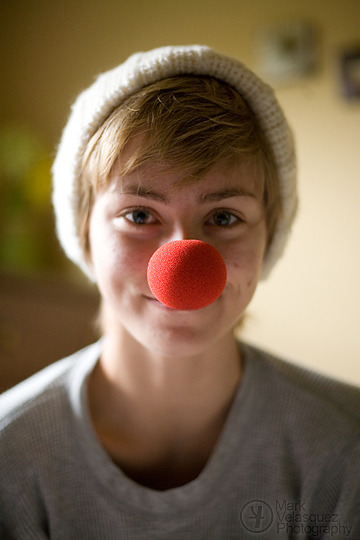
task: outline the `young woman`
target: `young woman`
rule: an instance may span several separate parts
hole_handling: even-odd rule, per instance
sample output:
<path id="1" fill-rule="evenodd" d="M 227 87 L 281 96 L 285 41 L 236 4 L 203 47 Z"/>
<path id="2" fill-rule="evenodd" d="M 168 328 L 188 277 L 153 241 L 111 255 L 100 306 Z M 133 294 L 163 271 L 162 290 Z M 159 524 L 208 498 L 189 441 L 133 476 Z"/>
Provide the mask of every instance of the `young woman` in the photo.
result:
<path id="1" fill-rule="evenodd" d="M 259 279 L 266 277 L 283 250 L 296 211 L 295 162 L 292 135 L 272 91 L 242 64 L 201 46 L 169 47 L 135 55 L 117 68 L 100 76 L 76 101 L 61 141 L 54 167 L 54 200 L 59 238 L 68 256 L 96 282 L 101 294 L 102 340 L 57 363 L 2 396 L 0 508 L 2 538 L 23 539 L 210 539 L 269 538 L 358 537 L 360 533 L 359 422 L 360 391 L 298 368 L 236 340 L 234 332 L 252 298 Z M 158 301 L 147 281 L 148 262 L 157 249 L 172 242 L 189 242 L 197 239 L 215 248 L 226 265 L 226 285 L 216 300 L 200 309 L 176 309 Z"/>

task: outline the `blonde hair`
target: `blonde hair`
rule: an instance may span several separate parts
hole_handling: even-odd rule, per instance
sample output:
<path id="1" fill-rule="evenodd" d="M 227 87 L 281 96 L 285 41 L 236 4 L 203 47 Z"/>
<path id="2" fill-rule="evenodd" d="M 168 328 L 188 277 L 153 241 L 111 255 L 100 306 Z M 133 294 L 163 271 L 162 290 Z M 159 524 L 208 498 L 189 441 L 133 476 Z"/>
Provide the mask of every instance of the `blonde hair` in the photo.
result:
<path id="1" fill-rule="evenodd" d="M 114 165 L 118 164 L 131 140 L 141 134 L 139 145 L 128 159 L 122 161 L 121 175 L 128 173 L 141 165 L 154 160 L 171 168 L 183 171 L 185 181 L 193 183 L 219 162 L 226 161 L 232 164 L 251 162 L 259 166 L 263 174 L 263 184 L 257 187 L 263 194 L 269 246 L 282 210 L 275 162 L 269 145 L 254 114 L 239 93 L 226 83 L 209 76 L 186 75 L 167 78 L 147 86 L 133 94 L 116 107 L 92 136 L 87 145 L 82 162 L 81 185 L 80 238 L 85 257 L 89 256 L 90 249 L 88 237 L 89 221 L 96 191 L 99 187 L 108 185 Z"/>

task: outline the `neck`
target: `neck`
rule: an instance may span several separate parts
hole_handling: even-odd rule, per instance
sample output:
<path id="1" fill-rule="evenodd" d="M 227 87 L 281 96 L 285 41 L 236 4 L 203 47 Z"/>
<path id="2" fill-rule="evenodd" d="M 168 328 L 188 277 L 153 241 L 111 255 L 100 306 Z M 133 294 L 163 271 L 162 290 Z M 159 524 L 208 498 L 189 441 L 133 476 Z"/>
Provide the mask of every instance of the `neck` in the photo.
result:
<path id="1" fill-rule="evenodd" d="M 167 461 L 186 478 L 186 474 L 179 464 L 195 458 L 194 470 L 199 471 L 209 457 L 224 424 L 236 391 L 240 376 L 240 359 L 238 346 L 233 335 L 226 336 L 217 346 L 196 355 L 185 357 L 162 356 L 147 349 L 137 342 L 122 328 L 115 333 L 105 335 L 103 355 L 91 378 L 89 387 L 91 412 L 100 440 L 111 455 L 125 470 L 158 470 L 155 465 L 161 463 L 161 469 Z M 192 468 L 189 477 L 195 476 Z M 132 476 L 136 479 L 136 473 L 132 472 Z M 161 471 L 155 477 L 161 477 Z M 176 479 L 174 484 L 182 482 Z M 118 440 L 123 441 L 119 447 Z"/>
<path id="2" fill-rule="evenodd" d="M 208 397 L 213 401 L 216 395 L 232 394 L 236 387 L 240 376 L 240 361 L 238 345 L 232 333 L 225 336 L 220 342 L 190 356 L 162 355 L 146 348 L 134 339 L 122 328 L 116 332 L 107 334 L 104 340 L 104 349 L 100 364 L 104 377 L 113 390 L 125 395 L 139 405 L 144 400 L 163 401 L 167 404 L 178 401 L 184 406 L 195 396 L 198 404 L 200 396 L 204 401 Z"/>

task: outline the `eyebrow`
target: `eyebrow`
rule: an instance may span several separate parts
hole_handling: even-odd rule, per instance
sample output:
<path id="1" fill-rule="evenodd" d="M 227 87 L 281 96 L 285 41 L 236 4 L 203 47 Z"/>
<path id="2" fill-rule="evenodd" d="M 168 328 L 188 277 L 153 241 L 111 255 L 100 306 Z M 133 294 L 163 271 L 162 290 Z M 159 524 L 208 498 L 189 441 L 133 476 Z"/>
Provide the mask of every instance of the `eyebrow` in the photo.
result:
<path id="1" fill-rule="evenodd" d="M 226 189 L 204 194 L 199 197 L 199 203 L 205 204 L 211 202 L 218 202 L 229 198 L 238 197 L 247 197 L 256 198 L 256 194 L 254 192 L 241 188 L 235 188 L 233 189 Z M 165 204 L 169 204 L 169 200 L 166 195 L 140 185 L 129 185 L 124 187 L 119 191 L 125 195 L 133 195 L 161 202 Z"/>
<path id="2" fill-rule="evenodd" d="M 212 202 L 217 202 L 226 199 L 234 197 L 247 197 L 256 198 L 256 194 L 250 191 L 241 188 L 234 189 L 226 189 L 213 192 L 206 194 L 200 196 L 199 202 L 203 203 Z"/>
<path id="3" fill-rule="evenodd" d="M 168 204 L 169 202 L 168 198 L 164 194 L 156 192 L 150 188 L 146 188 L 139 184 L 133 185 L 129 185 L 121 186 L 120 189 L 116 189 L 117 192 L 124 195 L 133 195 L 158 201 Z"/>

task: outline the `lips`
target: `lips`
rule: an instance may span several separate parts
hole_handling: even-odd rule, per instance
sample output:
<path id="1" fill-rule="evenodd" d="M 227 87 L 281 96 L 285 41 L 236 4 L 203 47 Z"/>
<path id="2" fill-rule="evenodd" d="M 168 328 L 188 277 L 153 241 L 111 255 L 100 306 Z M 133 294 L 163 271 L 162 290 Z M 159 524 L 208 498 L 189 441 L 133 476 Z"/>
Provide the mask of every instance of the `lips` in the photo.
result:
<path id="1" fill-rule="evenodd" d="M 165 305 L 155 298 L 151 296 L 145 295 L 142 296 L 147 300 L 152 302 L 156 305 L 162 309 L 166 311 L 178 312 L 184 310 L 179 310 Z"/>

